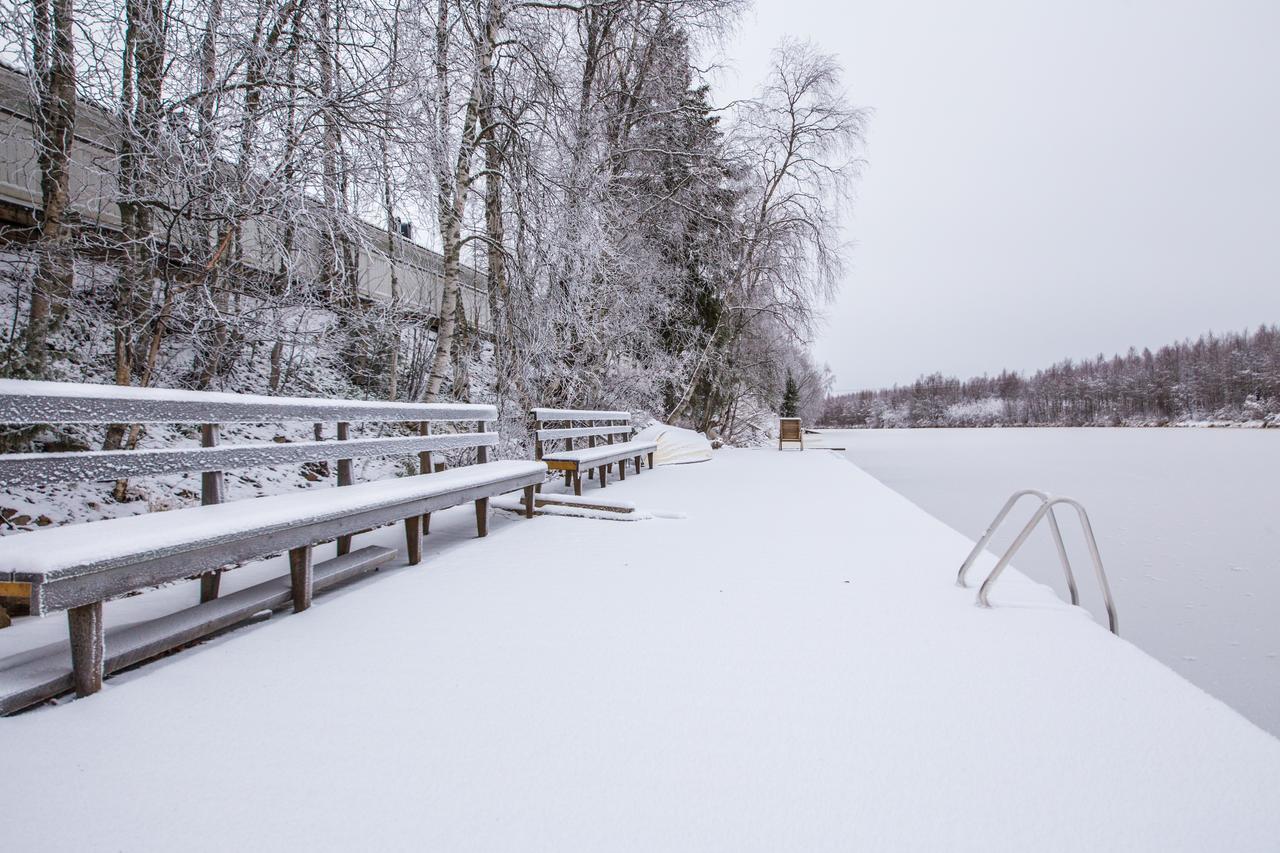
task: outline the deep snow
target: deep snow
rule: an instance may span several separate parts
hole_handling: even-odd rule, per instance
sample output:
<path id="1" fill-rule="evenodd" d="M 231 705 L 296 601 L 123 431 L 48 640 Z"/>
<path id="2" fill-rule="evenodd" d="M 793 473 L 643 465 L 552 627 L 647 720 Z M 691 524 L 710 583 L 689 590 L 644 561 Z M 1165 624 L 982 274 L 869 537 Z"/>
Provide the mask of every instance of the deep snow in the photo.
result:
<path id="1" fill-rule="evenodd" d="M 8 803 L 16 815 L 4 832 L 13 849 L 202 849 L 671 850 L 1025 849 L 1270 850 L 1280 844 L 1280 742 L 1016 571 L 1002 578 L 992 610 L 980 610 L 952 578 L 971 542 L 833 453 L 720 450 L 707 464 L 663 467 L 610 485 L 605 493 L 660 516 L 632 525 L 551 516 L 495 518 L 488 539 L 475 541 L 470 507 L 435 514 L 422 565 L 388 570 L 322 598 L 304 614 L 286 614 L 111 680 L 100 695 L 4 720 Z M 150 598 L 196 597 L 189 584 L 112 604 L 108 622 Z M 53 618 L 9 628 L 0 639 L 48 630 Z M 356 542 L 397 545 L 400 529 L 387 527 Z"/>

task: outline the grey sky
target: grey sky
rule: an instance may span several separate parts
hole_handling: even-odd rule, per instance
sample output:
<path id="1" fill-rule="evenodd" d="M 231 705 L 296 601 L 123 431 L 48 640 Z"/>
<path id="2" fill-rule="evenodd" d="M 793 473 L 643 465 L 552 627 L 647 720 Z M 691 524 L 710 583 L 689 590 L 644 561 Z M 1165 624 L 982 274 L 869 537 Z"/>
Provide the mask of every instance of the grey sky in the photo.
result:
<path id="1" fill-rule="evenodd" d="M 769 50 L 783 34 L 809 39 L 842 59 L 851 102 L 873 108 L 867 161 L 848 235 L 856 243 L 848 276 L 815 350 L 835 370 L 838 390 L 905 382 L 933 370 L 966 376 L 1003 368 L 1032 369 L 1059 360 L 1161 344 L 1205 331 L 1244 328 L 1280 318 L 1280 2 L 1131 0 L 1036 2 L 885 0 L 761 0 L 723 52 L 734 68 L 718 76 L 718 97 L 737 97 L 764 74 Z"/>

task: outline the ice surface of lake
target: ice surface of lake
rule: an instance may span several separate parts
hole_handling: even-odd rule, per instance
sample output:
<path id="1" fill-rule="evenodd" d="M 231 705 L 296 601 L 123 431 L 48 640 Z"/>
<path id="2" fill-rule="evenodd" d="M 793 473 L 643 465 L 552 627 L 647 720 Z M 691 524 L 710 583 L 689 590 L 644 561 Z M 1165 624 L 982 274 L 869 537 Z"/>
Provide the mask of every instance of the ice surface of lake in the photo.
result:
<path id="1" fill-rule="evenodd" d="M 1280 432 L 1250 429 L 938 429 L 829 431 L 826 443 L 844 446 L 854 462 L 946 523 L 977 540 L 1011 492 L 1030 487 L 1079 498 L 1088 508 L 1117 604 L 1121 635 L 1271 732 L 1280 736 Z M 1047 529 L 1036 530 L 1013 564 L 1025 573 L 1054 587 L 1066 601 L 1066 585 Z M 1073 513 L 1059 513 L 1084 605 L 1105 625 L 1101 600 Z M 1033 510 L 1030 499 L 1010 516 L 991 548 L 999 554 Z M 966 555 L 956 554 L 956 569 Z"/>

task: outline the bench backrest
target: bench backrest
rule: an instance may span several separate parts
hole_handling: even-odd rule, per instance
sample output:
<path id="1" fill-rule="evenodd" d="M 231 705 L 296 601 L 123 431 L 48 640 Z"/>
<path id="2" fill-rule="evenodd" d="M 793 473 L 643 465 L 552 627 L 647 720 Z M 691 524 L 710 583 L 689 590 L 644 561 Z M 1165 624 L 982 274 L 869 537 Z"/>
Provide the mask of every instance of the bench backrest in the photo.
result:
<path id="1" fill-rule="evenodd" d="M 802 441 L 801 418 L 780 418 L 780 441 Z"/>
<path id="2" fill-rule="evenodd" d="M 214 392 L 0 379 L 0 425 L 78 424 L 82 425 L 201 424 L 201 447 L 0 454 L 0 487 L 76 481 L 110 481 L 142 476 L 195 471 L 202 472 L 202 504 L 222 503 L 224 493 L 222 472 L 231 469 L 337 460 L 338 486 L 353 483 L 352 461 L 356 458 L 418 453 L 422 473 L 431 472 L 431 451 L 477 447 L 477 461 L 487 461 L 487 450 L 499 440 L 487 425 L 498 418 L 494 406 L 466 404 L 426 404 L 260 396 Z M 314 441 L 220 445 L 220 425 L 234 423 L 278 423 L 309 422 L 316 424 Z M 349 425 L 354 422 L 405 422 L 413 424 L 418 435 L 349 439 Z M 432 422 L 471 422 L 475 432 L 431 434 Z M 336 423 L 336 440 L 322 439 L 324 422 Z"/>
<path id="3" fill-rule="evenodd" d="M 631 422 L 631 413 L 624 411 L 533 408 L 531 412 L 535 442 L 535 458 L 541 460 L 545 451 L 557 449 L 546 446 L 548 442 L 564 441 L 564 450 L 574 450 L 574 440 L 585 439 L 590 447 L 594 447 L 600 442 L 628 441 L 632 435 L 634 428 Z"/>

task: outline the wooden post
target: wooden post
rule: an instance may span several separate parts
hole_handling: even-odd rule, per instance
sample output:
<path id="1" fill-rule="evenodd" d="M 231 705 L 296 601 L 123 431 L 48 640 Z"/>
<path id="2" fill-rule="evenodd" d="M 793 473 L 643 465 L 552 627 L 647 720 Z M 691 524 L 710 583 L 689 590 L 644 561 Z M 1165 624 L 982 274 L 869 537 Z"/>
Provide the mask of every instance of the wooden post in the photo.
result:
<path id="1" fill-rule="evenodd" d="M 488 447 L 482 445 L 476 447 L 476 452 L 477 464 L 483 464 L 488 462 Z M 487 422 L 480 420 L 477 424 L 477 432 L 483 434 L 488 431 Z"/>
<path id="2" fill-rule="evenodd" d="M 564 449 L 570 452 L 574 450 L 573 438 L 569 437 L 564 440 Z M 571 473 L 566 469 L 564 473 L 564 483 L 565 487 L 569 486 L 571 482 Z M 572 428 L 573 424 L 573 420 L 568 420 L 560 422 L 567 428 Z"/>
<path id="3" fill-rule="evenodd" d="M 289 558 L 293 605 L 294 612 L 300 612 L 309 608 L 312 600 L 313 584 L 312 546 L 308 545 L 289 550 Z"/>
<path id="4" fill-rule="evenodd" d="M 538 437 L 538 433 L 541 429 L 542 422 L 534 416 L 533 422 L 533 433 L 535 440 L 535 460 L 541 461 L 543 454 L 542 442 Z M 535 486 L 535 493 L 540 493 L 541 489 L 541 483 Z"/>
<path id="5" fill-rule="evenodd" d="M 487 535 L 487 527 L 489 498 L 483 498 L 476 501 L 477 526 L 478 536 L 483 537 Z M 484 446 L 477 446 L 476 450 L 477 464 L 485 464 L 488 460 L 488 448 Z M 481 420 L 477 425 L 477 431 L 482 434 L 487 432 L 487 422 Z"/>
<path id="6" fill-rule="evenodd" d="M 535 493 L 536 494 L 534 485 L 524 487 L 525 514 L 527 518 L 534 518 Z"/>
<path id="7" fill-rule="evenodd" d="M 593 435 L 589 437 L 589 448 L 595 448 L 597 437 Z M 592 428 L 597 427 L 600 423 L 594 420 L 587 422 Z M 588 479 L 593 478 L 593 469 L 588 469 Z"/>
<path id="8" fill-rule="evenodd" d="M 353 485 L 353 459 L 338 459 L 337 464 L 337 483 L 339 487 Z M 352 539 L 352 535 L 338 536 L 337 545 L 337 556 L 345 555 L 350 552 Z M 339 441 L 349 440 L 349 423 L 340 421 L 337 425 L 337 437 Z"/>
<path id="9" fill-rule="evenodd" d="M 224 474 L 220 471 L 202 472 L 201 479 L 202 486 L 201 501 L 202 505 L 220 504 L 224 500 L 225 489 Z M 200 603 L 214 600 L 218 597 L 220 584 L 220 570 L 201 575 Z M 218 446 L 220 434 L 219 424 L 202 424 L 201 429 L 201 446 L 209 448 Z"/>
<path id="10" fill-rule="evenodd" d="M 77 696 L 88 696 L 101 690 L 104 674 L 105 650 L 103 616 L 103 605 L 101 601 L 72 608 L 67 611 L 70 637 L 70 646 L 73 669 L 73 683 Z"/>
<path id="11" fill-rule="evenodd" d="M 421 517 L 415 515 L 404 519 L 407 555 L 409 565 L 417 565 L 421 560 Z"/>
<path id="12" fill-rule="evenodd" d="M 432 473 L 433 469 L 432 464 L 432 455 L 431 451 L 423 451 L 419 453 L 420 474 L 427 474 Z M 430 520 L 430 513 L 424 513 L 421 518 L 422 535 L 427 535 L 429 532 Z M 419 426 L 420 435 L 428 437 L 431 433 L 431 426 L 429 421 L 422 421 Z"/>

